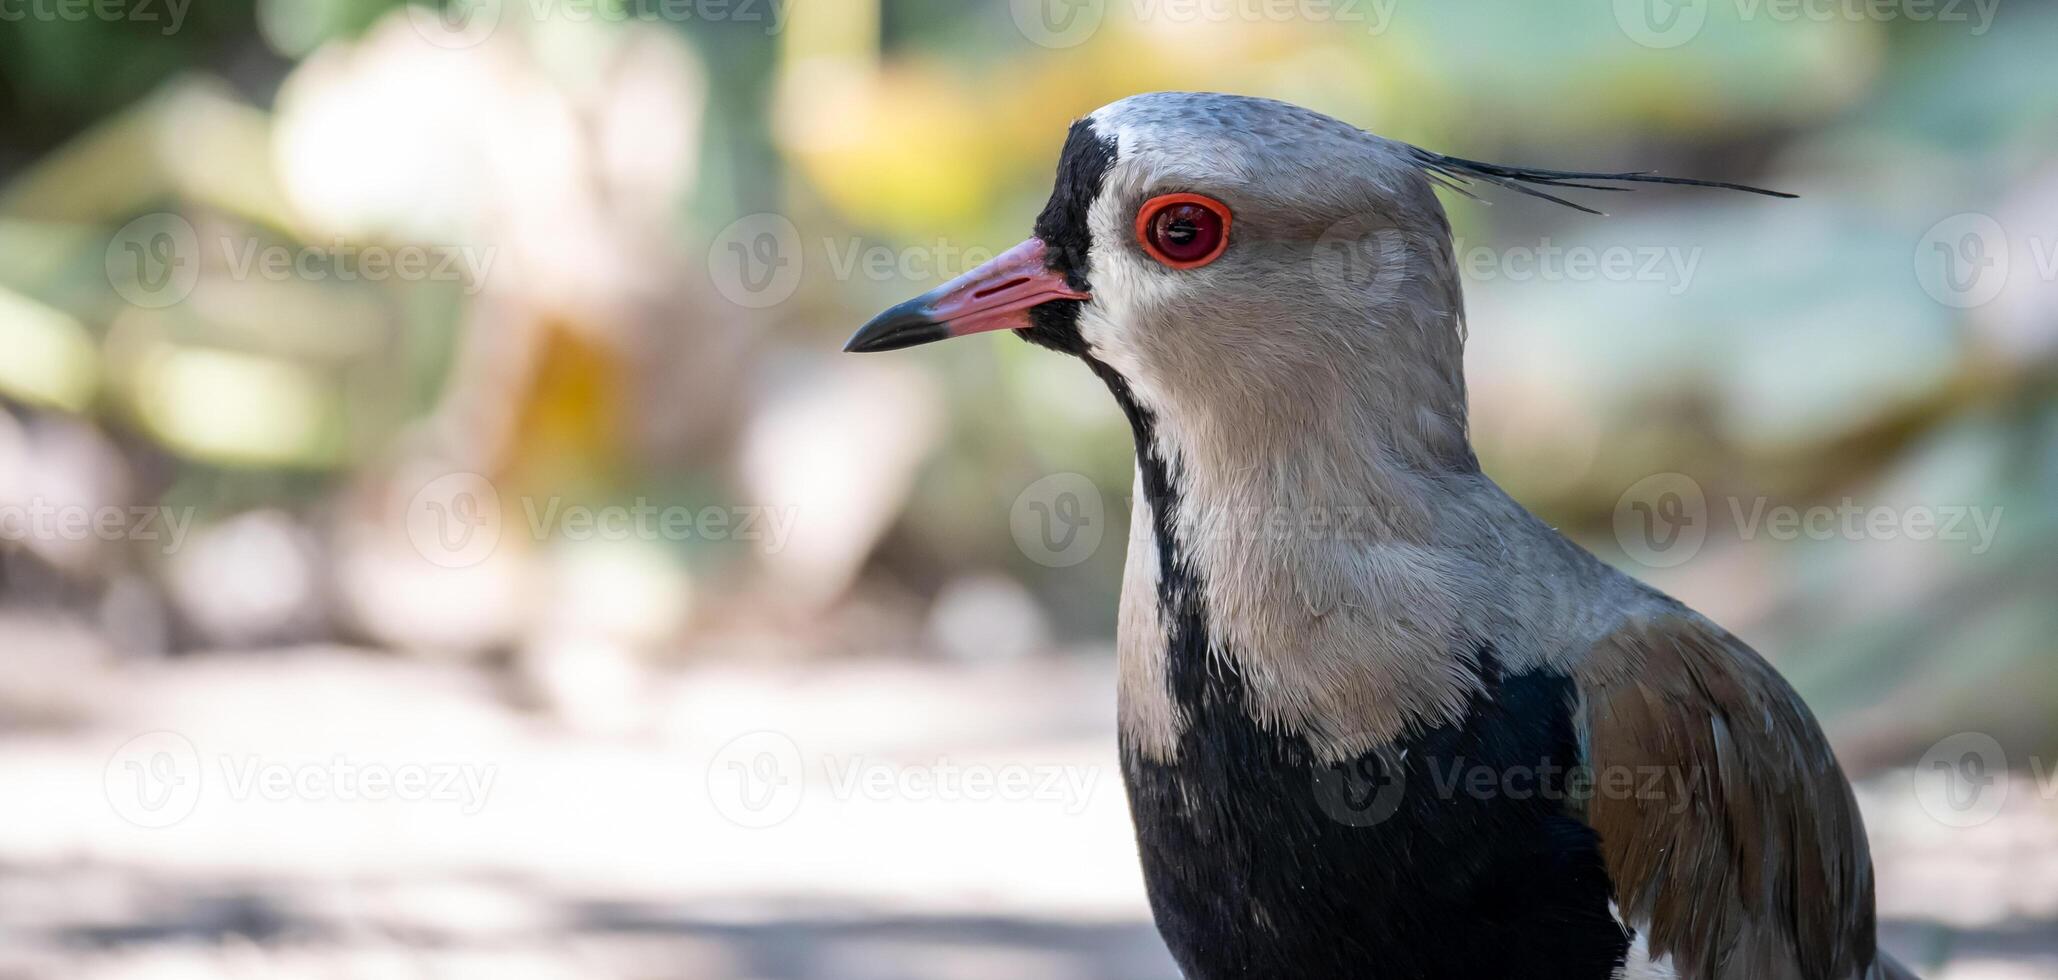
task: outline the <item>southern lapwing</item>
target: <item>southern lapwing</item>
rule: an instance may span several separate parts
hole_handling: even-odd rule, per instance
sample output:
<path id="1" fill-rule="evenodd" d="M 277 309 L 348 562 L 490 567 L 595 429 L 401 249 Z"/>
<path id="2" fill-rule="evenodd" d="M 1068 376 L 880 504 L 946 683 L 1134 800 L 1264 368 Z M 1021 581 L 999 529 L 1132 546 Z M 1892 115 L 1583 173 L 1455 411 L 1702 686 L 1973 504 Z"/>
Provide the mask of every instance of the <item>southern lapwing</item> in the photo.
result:
<path id="1" fill-rule="evenodd" d="M 1852 792 L 1811 712 L 1776 672 L 1744 643 L 1682 604 L 1612 569 L 1531 515 L 1481 472 L 1468 438 L 1460 282 L 1437 189 L 1484 182 L 1573 205 L 1555 194 L 1632 180 L 1742 187 L 1637 174 L 1575 173 L 1483 164 L 1423 151 L 1286 103 L 1213 94 L 1155 93 L 1120 100 L 1073 124 L 1034 236 L 973 272 L 883 313 L 852 336 L 847 351 L 884 351 L 999 328 L 1083 360 L 1110 388 L 1135 431 L 1138 537 L 1127 559 L 1118 639 L 1121 758 L 1150 902 L 1161 933 L 1188 978 L 1883 980 L 1908 976 L 1876 947 L 1872 863 Z"/>

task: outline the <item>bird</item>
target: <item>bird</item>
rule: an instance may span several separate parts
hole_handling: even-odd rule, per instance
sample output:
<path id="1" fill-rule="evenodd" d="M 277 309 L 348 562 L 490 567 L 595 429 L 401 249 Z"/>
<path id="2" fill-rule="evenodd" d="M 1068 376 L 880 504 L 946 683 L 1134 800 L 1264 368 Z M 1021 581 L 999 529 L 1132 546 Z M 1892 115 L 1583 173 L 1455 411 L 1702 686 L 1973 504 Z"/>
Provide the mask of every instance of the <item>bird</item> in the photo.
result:
<path id="1" fill-rule="evenodd" d="M 1106 385 L 1132 428 L 1136 465 L 1132 536 L 1119 599 L 1116 682 L 1119 752 L 1147 897 L 1159 932 L 1185 978 L 1900 980 L 1913 976 L 1878 947 L 1872 859 L 1853 792 L 1820 726 L 1795 690 L 1749 645 L 1684 604 L 1602 561 L 1526 510 L 1484 473 L 1470 443 L 1463 369 L 1464 304 L 1439 189 L 1473 195 L 1494 186 L 1597 213 L 1564 194 L 1654 182 L 1793 196 L 1714 180 L 1502 166 L 1434 153 L 1285 102 L 1213 93 L 1157 92 L 1123 98 L 1074 121 L 1063 143 L 1052 193 L 1028 239 L 961 277 L 880 313 L 849 338 L 846 352 L 879 352 L 999 329 L 1080 360 Z"/>

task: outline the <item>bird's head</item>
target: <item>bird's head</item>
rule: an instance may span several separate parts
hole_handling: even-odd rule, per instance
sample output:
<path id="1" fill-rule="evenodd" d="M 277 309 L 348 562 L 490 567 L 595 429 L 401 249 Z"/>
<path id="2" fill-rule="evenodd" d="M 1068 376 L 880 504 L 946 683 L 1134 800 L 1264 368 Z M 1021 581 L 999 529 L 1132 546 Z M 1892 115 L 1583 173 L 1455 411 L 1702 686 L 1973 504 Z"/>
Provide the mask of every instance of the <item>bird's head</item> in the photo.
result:
<path id="1" fill-rule="evenodd" d="M 1062 151 L 1053 193 L 1028 240 L 962 277 L 882 313 L 849 339 L 848 351 L 884 351 L 1000 328 L 1087 360 L 1129 406 L 1205 427 L 1242 426 L 1256 443 L 1308 426 L 1333 426 L 1338 418 L 1364 419 L 1388 449 L 1432 465 L 1471 462 L 1465 436 L 1461 297 L 1446 218 L 1434 189 L 1483 181 L 1562 203 L 1547 190 L 1626 180 L 1702 183 L 1636 174 L 1590 174 L 1503 167 L 1434 154 L 1285 102 L 1220 94 L 1169 92 L 1138 95 L 1108 105 L 1074 123 Z"/>
<path id="2" fill-rule="evenodd" d="M 1269 100 L 1197 93 L 1152 93 L 1115 102 L 1074 123 L 1061 153 L 1054 190 L 1029 239 L 978 269 L 880 315 L 849 340 L 848 351 L 885 350 L 991 330 L 1014 329 L 1027 340 L 1086 358 L 1100 371 L 1116 375 L 1150 403 L 1207 394 L 1214 407 L 1236 412 L 1287 391 L 1310 395 L 1310 376 L 1360 372 L 1368 390 L 1403 389 L 1411 401 L 1463 402 L 1458 376 L 1460 303 L 1442 208 L 1409 148 L 1308 110 Z"/>

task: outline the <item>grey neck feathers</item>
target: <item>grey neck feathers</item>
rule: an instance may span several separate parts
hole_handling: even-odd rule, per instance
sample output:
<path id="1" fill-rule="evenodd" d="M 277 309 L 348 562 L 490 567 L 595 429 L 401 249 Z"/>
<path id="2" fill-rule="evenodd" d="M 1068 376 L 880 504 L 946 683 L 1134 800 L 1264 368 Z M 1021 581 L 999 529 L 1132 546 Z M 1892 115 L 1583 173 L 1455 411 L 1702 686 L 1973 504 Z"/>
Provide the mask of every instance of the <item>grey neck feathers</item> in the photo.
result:
<path id="1" fill-rule="evenodd" d="M 1612 572 L 1535 520 L 1480 474 L 1467 442 L 1457 323 L 1432 319 L 1446 314 L 1424 303 L 1410 309 L 1429 318 L 1386 323 L 1377 349 L 1350 358 L 1335 350 L 1288 367 L 1229 356 L 1229 370 L 1210 380 L 1151 372 L 1132 380 L 1134 398 L 1154 423 L 1140 434 L 1169 473 L 1170 499 L 1156 502 L 1139 491 L 1133 521 L 1151 528 L 1156 505 L 1170 508 L 1170 543 L 1200 596 L 1210 656 L 1241 674 L 1248 710 L 1268 730 L 1303 735 L 1325 758 L 1345 759 L 1424 727 L 1457 721 L 1480 682 L 1475 652 L 1484 644 L 1512 647 L 1519 662 L 1568 656 L 1604 630 L 1580 597 L 1620 586 Z M 1121 637 L 1123 724 L 1131 745 L 1152 758 L 1172 757 L 1186 718 L 1166 696 L 1169 623 L 1159 595 L 1158 543 L 1136 534 L 1124 585 Z M 1525 565 L 1548 575 L 1508 576 L 1502 570 Z M 1552 583 L 1547 590 L 1517 580 Z"/>

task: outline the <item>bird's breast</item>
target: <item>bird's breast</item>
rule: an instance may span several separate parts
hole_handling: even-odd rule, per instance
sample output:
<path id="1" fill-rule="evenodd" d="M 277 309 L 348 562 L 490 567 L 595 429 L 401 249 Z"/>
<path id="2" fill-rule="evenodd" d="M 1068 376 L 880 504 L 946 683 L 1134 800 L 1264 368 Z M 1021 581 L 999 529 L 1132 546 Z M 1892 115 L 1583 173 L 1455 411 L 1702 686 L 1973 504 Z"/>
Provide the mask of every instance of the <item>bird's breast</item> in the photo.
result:
<path id="1" fill-rule="evenodd" d="M 1579 759 L 1566 704 L 1570 680 L 1541 673 L 1494 679 L 1490 694 L 1475 698 L 1462 721 L 1379 746 L 1352 759 L 1324 764 L 1303 738 L 1271 732 L 1247 712 L 1243 678 L 1220 664 L 1195 663 L 1168 650 L 1168 681 L 1186 723 L 1170 761 L 1153 759 L 1125 744 L 1124 771 L 1154 916 L 1175 956 L 1192 980 L 1234 976 L 1427 978 L 1505 976 L 1602 980 L 1615 975 L 1629 940 L 1609 911 L 1610 886 L 1592 833 L 1566 811 L 1563 780 Z"/>

